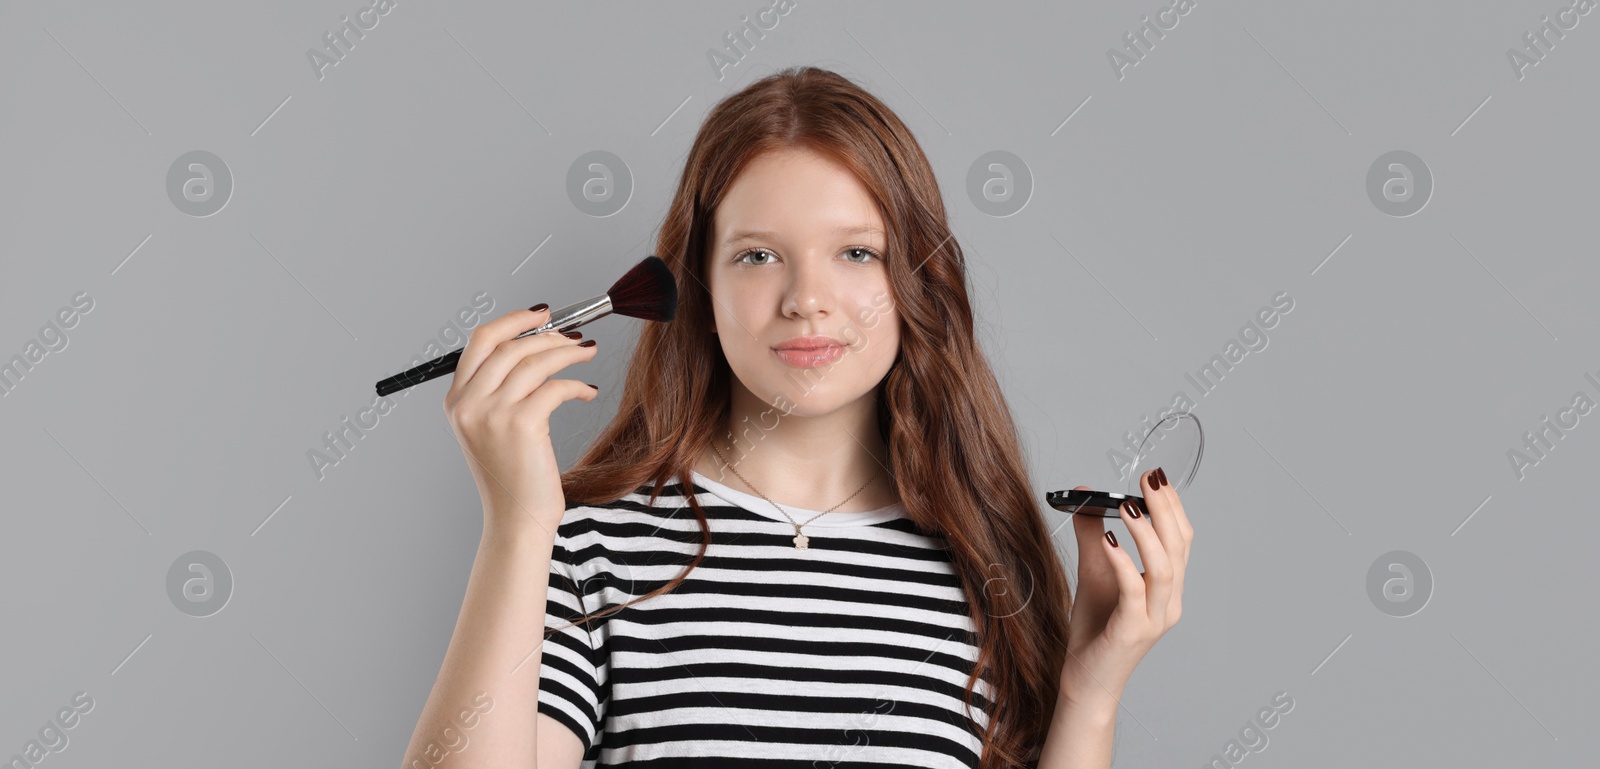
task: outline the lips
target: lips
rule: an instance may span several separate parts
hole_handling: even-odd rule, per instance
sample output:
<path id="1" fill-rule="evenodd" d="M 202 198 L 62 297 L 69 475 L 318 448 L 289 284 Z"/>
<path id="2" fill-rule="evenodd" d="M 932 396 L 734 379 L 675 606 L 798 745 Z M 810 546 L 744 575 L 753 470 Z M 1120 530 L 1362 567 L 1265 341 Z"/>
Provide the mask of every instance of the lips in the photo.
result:
<path id="1" fill-rule="evenodd" d="M 835 338 L 819 335 L 798 337 L 785 341 L 773 346 L 774 350 L 816 350 L 829 347 L 844 347 L 845 343 Z"/>
<path id="2" fill-rule="evenodd" d="M 845 348 L 840 346 L 825 347 L 809 349 L 790 349 L 774 350 L 775 355 L 784 363 L 790 366 L 798 368 L 815 368 L 828 365 L 842 358 Z"/>
<path id="3" fill-rule="evenodd" d="M 847 348 L 844 343 L 834 338 L 825 336 L 795 337 L 772 347 L 777 358 L 788 366 L 799 368 L 814 368 L 830 364 L 840 359 Z"/>

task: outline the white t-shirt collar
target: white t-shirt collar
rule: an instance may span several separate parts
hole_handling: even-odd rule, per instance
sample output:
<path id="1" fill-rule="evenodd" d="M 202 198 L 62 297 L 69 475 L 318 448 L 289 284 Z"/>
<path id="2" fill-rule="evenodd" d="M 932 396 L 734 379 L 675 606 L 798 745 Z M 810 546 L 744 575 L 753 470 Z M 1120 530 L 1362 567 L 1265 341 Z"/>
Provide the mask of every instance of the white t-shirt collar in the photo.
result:
<path id="1" fill-rule="evenodd" d="M 817 527 L 830 528 L 869 525 L 888 521 L 907 515 L 902 503 L 897 502 L 874 510 L 853 512 L 841 511 L 830 512 L 806 523 L 808 519 L 823 512 L 779 504 L 784 511 L 807 529 Z M 727 502 L 752 512 L 788 524 L 789 520 L 767 500 L 759 496 L 736 489 L 710 478 L 696 470 L 692 472 L 692 482 Z"/>

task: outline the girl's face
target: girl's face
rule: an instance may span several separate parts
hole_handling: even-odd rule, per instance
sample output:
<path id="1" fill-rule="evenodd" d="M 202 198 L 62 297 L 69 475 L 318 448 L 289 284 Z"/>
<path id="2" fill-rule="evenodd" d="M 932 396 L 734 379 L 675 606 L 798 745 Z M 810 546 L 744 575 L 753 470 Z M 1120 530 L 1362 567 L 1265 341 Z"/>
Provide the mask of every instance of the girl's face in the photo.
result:
<path id="1" fill-rule="evenodd" d="M 899 346 L 899 318 L 894 307 L 883 257 L 887 245 L 883 222 L 870 195 L 853 174 L 830 159 L 807 150 L 791 149 L 767 153 L 751 161 L 734 181 L 714 215 L 708 270 L 716 333 L 735 377 L 755 396 L 786 414 L 813 416 L 829 413 L 872 392 L 893 364 Z"/>

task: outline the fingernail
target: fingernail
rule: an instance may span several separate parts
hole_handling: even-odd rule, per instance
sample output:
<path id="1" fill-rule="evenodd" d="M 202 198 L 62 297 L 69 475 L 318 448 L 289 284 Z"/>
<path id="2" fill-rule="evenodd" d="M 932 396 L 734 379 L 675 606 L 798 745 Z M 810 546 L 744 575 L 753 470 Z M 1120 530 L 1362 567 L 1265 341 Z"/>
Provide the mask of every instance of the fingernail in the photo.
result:
<path id="1" fill-rule="evenodd" d="M 548 309 L 549 305 L 546 303 L 540 303 L 528 308 L 532 311 L 537 312 L 542 311 Z"/>
<path id="2" fill-rule="evenodd" d="M 597 391 L 599 389 L 596 385 L 592 384 L 587 385 L 589 386 Z"/>
<path id="3" fill-rule="evenodd" d="M 1159 489 L 1161 485 L 1159 472 L 1159 468 L 1156 469 L 1149 472 L 1148 479 L 1148 483 L 1152 491 Z"/>
<path id="4" fill-rule="evenodd" d="M 1114 547 L 1119 547 L 1117 540 L 1113 532 L 1108 530 L 1104 533 L 1106 538 L 1110 543 Z"/>
<path id="5" fill-rule="evenodd" d="M 575 331 L 568 331 L 562 333 L 567 338 L 576 340 L 582 338 L 582 333 Z"/>
<path id="6" fill-rule="evenodd" d="M 1162 486 L 1171 486 L 1164 472 L 1163 468 L 1158 467 L 1155 473 L 1159 476 Z"/>
<path id="7" fill-rule="evenodd" d="M 593 347 L 597 345 L 597 340 L 591 339 L 580 343 L 578 346 L 583 347 Z"/>
<path id="8" fill-rule="evenodd" d="M 1129 517 L 1136 519 L 1141 517 L 1141 514 L 1139 506 L 1137 502 L 1131 499 L 1124 502 L 1125 507 L 1126 506 Z"/>

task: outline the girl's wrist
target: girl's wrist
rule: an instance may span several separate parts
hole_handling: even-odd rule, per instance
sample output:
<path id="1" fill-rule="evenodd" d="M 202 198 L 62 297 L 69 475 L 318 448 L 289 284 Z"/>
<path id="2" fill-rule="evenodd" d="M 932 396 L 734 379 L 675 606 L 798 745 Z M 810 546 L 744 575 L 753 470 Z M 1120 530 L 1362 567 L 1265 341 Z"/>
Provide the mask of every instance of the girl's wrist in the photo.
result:
<path id="1" fill-rule="evenodd" d="M 1115 698 L 1106 697 L 1098 701 L 1088 701 L 1081 699 L 1075 699 L 1062 695 L 1058 700 L 1053 719 L 1056 724 L 1071 724 L 1075 728 L 1087 728 L 1096 729 L 1115 725 L 1117 713 L 1119 706 Z"/>
<path id="2" fill-rule="evenodd" d="M 511 553 L 543 553 L 548 555 L 554 548 L 555 534 L 550 528 L 531 519 L 517 520 L 517 516 L 488 516 L 486 520 L 480 542 L 480 550 Z"/>
<path id="3" fill-rule="evenodd" d="M 1072 710 L 1113 719 L 1128 680 L 1131 675 L 1114 674 L 1108 675 L 1104 670 L 1093 674 L 1070 655 L 1063 668 L 1058 697 L 1058 706 L 1069 706 Z"/>
<path id="4" fill-rule="evenodd" d="M 1119 704 L 1119 696 L 1097 688 L 1098 696 L 1086 693 L 1070 693 L 1064 690 L 1058 698 L 1055 714 L 1056 721 L 1070 721 L 1097 725 L 1114 724 Z"/>

